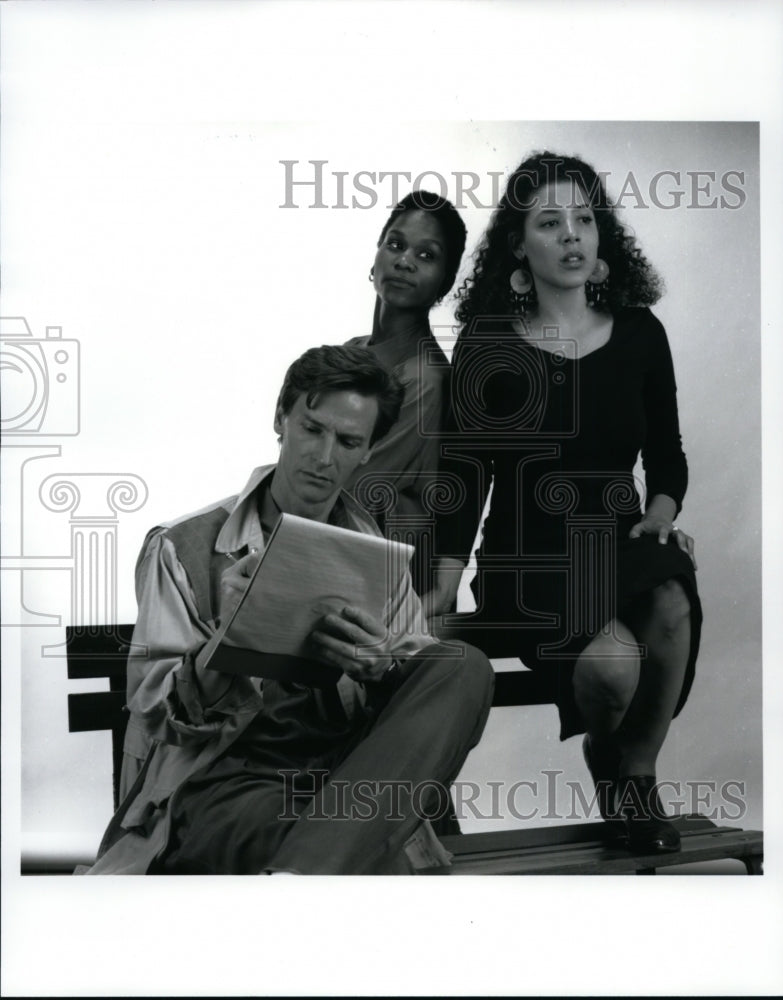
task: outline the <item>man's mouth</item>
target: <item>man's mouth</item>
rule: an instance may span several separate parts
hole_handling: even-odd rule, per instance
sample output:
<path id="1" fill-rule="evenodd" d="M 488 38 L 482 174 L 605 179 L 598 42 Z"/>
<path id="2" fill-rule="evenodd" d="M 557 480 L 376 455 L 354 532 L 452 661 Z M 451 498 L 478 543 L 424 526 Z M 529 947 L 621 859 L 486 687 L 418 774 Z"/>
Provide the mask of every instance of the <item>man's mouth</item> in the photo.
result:
<path id="1" fill-rule="evenodd" d="M 332 485 L 333 480 L 329 477 L 323 476 L 308 470 L 304 470 L 303 473 L 306 477 L 322 485 Z"/>

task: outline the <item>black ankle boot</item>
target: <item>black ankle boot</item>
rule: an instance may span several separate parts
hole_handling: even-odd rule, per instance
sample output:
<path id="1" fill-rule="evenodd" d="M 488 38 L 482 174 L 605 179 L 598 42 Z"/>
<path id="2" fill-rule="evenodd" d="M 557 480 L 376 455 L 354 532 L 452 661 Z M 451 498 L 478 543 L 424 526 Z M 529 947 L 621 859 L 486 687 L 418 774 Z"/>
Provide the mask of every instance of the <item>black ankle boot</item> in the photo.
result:
<path id="1" fill-rule="evenodd" d="M 670 821 L 665 818 L 663 808 L 658 795 L 655 775 L 634 775 L 625 777 L 619 780 L 617 790 L 617 800 L 618 810 L 625 823 L 629 849 L 638 853 L 662 853 L 680 850 L 680 835 Z"/>
<path id="2" fill-rule="evenodd" d="M 585 734 L 582 745 L 583 755 L 596 789 L 596 795 L 601 816 L 606 821 L 617 820 L 619 816 L 615 807 L 615 798 L 619 772 L 620 754 L 612 742 L 603 742 L 597 749 L 589 734 Z"/>

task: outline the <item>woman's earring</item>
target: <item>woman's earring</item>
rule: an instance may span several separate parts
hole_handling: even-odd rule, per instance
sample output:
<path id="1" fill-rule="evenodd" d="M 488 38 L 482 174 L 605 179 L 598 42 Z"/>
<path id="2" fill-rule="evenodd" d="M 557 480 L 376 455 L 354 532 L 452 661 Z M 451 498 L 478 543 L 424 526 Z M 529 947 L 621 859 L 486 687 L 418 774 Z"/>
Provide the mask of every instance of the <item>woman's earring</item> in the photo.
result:
<path id="1" fill-rule="evenodd" d="M 593 284 L 602 284 L 608 278 L 610 271 L 608 264 L 602 259 L 598 258 L 596 261 L 595 266 L 588 279 L 589 282 Z"/>
<path id="2" fill-rule="evenodd" d="M 523 314 L 527 311 L 533 290 L 533 282 L 531 274 L 526 270 L 520 267 L 511 273 L 509 277 L 509 283 L 512 293 L 512 298 Z"/>
<path id="3" fill-rule="evenodd" d="M 368 278 L 369 281 L 372 282 L 374 281 L 374 265 L 370 270 Z"/>
<path id="4" fill-rule="evenodd" d="M 602 259 L 598 257 L 594 268 L 589 277 L 585 286 L 588 304 L 593 307 L 600 306 L 605 299 L 608 287 L 607 282 L 609 277 L 610 271 L 608 264 Z"/>
<path id="5" fill-rule="evenodd" d="M 530 273 L 519 268 L 510 274 L 509 282 L 515 295 L 521 296 L 528 295 L 532 289 L 533 283 Z"/>

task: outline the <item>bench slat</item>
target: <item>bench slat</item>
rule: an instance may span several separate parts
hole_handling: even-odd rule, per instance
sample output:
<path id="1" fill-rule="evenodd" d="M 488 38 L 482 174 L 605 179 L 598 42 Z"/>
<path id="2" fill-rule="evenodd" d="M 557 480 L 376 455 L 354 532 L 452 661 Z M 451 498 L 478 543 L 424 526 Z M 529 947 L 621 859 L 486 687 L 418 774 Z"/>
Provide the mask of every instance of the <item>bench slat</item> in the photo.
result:
<path id="1" fill-rule="evenodd" d="M 97 656 L 128 655 L 121 652 L 121 647 L 130 643 L 134 627 L 132 624 L 116 624 L 103 626 L 66 626 L 66 642 L 69 655 L 79 656 Z"/>
<path id="2" fill-rule="evenodd" d="M 556 689 L 553 679 L 545 675 L 528 670 L 496 672 L 494 694 L 492 703 L 494 707 L 549 704 L 554 700 Z"/>
<path id="3" fill-rule="evenodd" d="M 129 715 L 124 709 L 126 697 L 124 690 L 116 691 L 68 694 L 68 709 L 69 731 L 73 732 L 94 731 L 108 729 L 125 729 Z"/>
<path id="4" fill-rule="evenodd" d="M 673 820 L 682 837 L 681 851 L 665 854 L 641 855 L 630 853 L 617 838 L 618 825 L 606 823 L 583 823 L 485 833 L 453 835 L 440 838 L 443 846 L 454 855 L 451 867 L 418 870 L 420 874 L 492 875 L 507 874 L 627 874 L 635 872 L 650 872 L 658 868 L 731 858 L 743 863 L 754 873 L 760 872 L 763 853 L 763 834 L 758 831 L 746 831 L 739 828 L 719 826 L 704 817 L 694 814 Z"/>
<path id="5" fill-rule="evenodd" d="M 126 623 L 112 626 L 66 627 L 67 661 L 67 674 L 70 679 L 101 678 L 109 677 L 112 690 L 124 690 L 126 682 L 126 665 L 134 626 Z"/>

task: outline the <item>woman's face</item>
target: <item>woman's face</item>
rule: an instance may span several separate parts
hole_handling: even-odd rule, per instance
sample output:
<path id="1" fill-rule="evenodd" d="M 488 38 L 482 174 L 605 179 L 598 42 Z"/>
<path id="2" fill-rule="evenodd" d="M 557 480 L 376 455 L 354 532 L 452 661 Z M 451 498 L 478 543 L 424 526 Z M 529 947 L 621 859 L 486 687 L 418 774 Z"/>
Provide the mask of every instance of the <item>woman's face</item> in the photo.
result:
<path id="1" fill-rule="evenodd" d="M 439 296 L 446 272 L 446 246 L 441 226 L 431 213 L 412 209 L 397 217 L 386 233 L 376 253 L 373 282 L 376 292 L 385 303 L 401 308 L 429 310 Z"/>
<path id="2" fill-rule="evenodd" d="M 525 257 L 539 295 L 544 285 L 561 291 L 584 285 L 595 266 L 598 254 L 599 237 L 594 213 L 584 192 L 574 181 L 564 180 L 537 190 L 532 201 L 532 206 L 525 219 L 523 234 L 513 252 L 521 260 Z"/>

